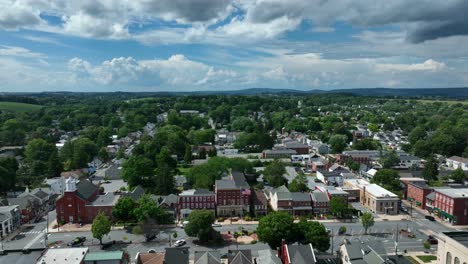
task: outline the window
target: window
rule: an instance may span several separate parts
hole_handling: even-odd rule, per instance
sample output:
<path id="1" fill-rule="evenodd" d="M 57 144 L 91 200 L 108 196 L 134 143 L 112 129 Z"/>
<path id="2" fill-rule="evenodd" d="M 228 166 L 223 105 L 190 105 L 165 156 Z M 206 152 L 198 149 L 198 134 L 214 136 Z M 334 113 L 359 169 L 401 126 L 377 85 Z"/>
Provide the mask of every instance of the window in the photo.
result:
<path id="1" fill-rule="evenodd" d="M 455 257 L 454 262 L 454 264 L 460 264 L 460 261 L 458 257 Z"/>
<path id="2" fill-rule="evenodd" d="M 450 252 L 447 252 L 446 257 L 446 264 L 453 264 L 451 263 L 452 257 L 452 256 Z"/>

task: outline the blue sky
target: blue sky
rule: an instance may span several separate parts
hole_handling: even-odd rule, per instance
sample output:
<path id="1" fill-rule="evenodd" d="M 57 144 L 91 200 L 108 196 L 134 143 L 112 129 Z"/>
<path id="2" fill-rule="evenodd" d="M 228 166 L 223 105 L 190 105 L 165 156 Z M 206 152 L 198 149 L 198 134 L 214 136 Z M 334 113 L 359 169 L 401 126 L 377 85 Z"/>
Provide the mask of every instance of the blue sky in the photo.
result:
<path id="1" fill-rule="evenodd" d="M 303 89 L 371 88 L 376 87 L 405 88 L 459 87 L 468 86 L 468 44 L 468 21 L 463 13 L 468 7 L 468 1 L 460 0 L 431 1 L 427 0 L 399 0 L 385 1 L 363 0 L 159 0 L 82 0 L 78 1 L 44 0 L 5 0 L 0 3 L 0 91 L 150 91 L 232 90 L 256 87 Z"/>

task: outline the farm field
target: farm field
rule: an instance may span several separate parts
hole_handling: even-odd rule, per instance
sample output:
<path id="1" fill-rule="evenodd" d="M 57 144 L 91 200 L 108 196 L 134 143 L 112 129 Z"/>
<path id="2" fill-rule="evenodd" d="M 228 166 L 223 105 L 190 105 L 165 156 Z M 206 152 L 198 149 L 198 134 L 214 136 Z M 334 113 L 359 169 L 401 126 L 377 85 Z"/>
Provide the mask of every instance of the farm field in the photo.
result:
<path id="1" fill-rule="evenodd" d="M 0 111 L 22 112 L 29 112 L 36 111 L 42 108 L 42 106 L 38 105 L 22 103 L 14 102 L 0 102 Z"/>

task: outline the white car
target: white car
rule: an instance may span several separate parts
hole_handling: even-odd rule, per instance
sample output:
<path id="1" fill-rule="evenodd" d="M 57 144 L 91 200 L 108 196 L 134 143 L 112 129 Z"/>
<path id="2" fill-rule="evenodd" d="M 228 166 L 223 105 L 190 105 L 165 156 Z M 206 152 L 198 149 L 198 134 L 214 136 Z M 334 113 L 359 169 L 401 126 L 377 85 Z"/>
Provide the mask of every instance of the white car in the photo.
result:
<path id="1" fill-rule="evenodd" d="M 223 225 L 215 223 L 214 223 L 213 222 L 212 227 L 220 227 Z"/>
<path id="2" fill-rule="evenodd" d="M 178 240 L 174 242 L 174 246 L 177 247 L 179 247 L 185 244 L 187 242 L 185 240 L 181 239 L 182 240 Z"/>

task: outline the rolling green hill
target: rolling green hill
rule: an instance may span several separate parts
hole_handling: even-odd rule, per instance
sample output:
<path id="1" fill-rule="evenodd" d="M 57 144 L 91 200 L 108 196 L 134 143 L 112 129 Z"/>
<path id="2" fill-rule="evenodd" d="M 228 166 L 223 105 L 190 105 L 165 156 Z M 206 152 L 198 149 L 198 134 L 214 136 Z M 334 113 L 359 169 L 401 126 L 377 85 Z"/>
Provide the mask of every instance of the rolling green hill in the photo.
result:
<path id="1" fill-rule="evenodd" d="M 0 102 L 0 111 L 22 112 L 30 112 L 37 111 L 43 107 L 39 105 L 14 102 Z"/>

